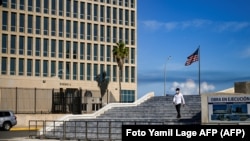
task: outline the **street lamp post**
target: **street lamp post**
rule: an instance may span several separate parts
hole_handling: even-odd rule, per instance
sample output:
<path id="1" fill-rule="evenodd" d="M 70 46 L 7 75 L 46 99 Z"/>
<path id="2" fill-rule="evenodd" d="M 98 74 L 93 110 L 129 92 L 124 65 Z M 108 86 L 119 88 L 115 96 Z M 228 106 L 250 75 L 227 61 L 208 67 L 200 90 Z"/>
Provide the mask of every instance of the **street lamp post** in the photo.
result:
<path id="1" fill-rule="evenodd" d="M 171 57 L 172 56 L 168 56 L 168 57 L 165 64 L 164 71 L 164 92 L 163 96 L 165 96 L 166 92 L 166 65 L 169 59 L 170 61 Z"/>

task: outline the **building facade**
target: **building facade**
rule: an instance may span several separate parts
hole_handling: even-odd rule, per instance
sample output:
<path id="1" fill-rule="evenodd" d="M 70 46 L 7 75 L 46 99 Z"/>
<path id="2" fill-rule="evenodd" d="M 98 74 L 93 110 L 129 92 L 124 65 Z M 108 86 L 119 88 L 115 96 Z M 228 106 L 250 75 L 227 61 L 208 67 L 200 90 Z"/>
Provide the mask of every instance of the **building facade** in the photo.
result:
<path id="1" fill-rule="evenodd" d="M 119 69 L 112 52 L 117 42 L 123 41 L 129 49 L 129 56 L 126 60 L 124 65 L 121 86 L 121 102 L 134 102 L 137 98 L 137 43 L 136 39 L 137 35 L 137 6 L 136 0 L 2 0 L 2 4 L 0 7 L 0 43 L 1 47 L 0 54 L 0 88 L 33 88 L 42 89 L 79 88 L 92 92 L 94 97 L 100 97 L 100 89 L 97 84 L 96 76 L 105 72 L 109 83 L 106 95 L 110 95 L 118 102 L 120 98 L 119 85 Z M 108 103 L 108 99 L 104 99 L 105 103 Z"/>

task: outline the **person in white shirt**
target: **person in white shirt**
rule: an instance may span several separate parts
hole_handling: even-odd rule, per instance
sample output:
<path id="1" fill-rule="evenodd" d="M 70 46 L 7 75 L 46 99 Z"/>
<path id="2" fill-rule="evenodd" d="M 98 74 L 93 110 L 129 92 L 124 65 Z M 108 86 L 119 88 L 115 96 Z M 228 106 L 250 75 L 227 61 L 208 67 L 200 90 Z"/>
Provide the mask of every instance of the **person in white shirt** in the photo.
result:
<path id="1" fill-rule="evenodd" d="M 181 93 L 179 88 L 176 88 L 176 93 L 173 98 L 173 104 L 175 105 L 177 113 L 177 118 L 181 118 L 180 109 L 181 111 L 181 106 L 182 104 L 184 108 L 185 102 L 185 101 L 182 93 Z"/>

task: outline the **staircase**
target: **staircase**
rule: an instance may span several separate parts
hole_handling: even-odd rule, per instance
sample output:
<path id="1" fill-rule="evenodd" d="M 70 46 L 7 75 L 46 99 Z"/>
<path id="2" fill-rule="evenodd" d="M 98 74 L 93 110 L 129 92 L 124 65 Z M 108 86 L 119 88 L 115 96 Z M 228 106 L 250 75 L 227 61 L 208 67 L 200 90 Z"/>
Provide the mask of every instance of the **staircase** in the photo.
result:
<path id="1" fill-rule="evenodd" d="M 43 132 L 43 137 L 48 138 L 70 139 L 85 140 L 121 140 L 122 125 L 150 125 L 154 124 L 165 125 L 186 125 L 188 124 L 197 125 L 201 124 L 201 100 L 199 95 L 184 95 L 186 106 L 181 108 L 181 113 L 182 117 L 179 119 L 176 118 L 177 113 L 175 107 L 172 102 L 173 95 L 168 95 L 166 96 L 154 96 L 136 106 L 131 106 L 113 107 L 107 110 L 95 118 L 71 118 L 67 121 L 61 121 L 56 125 L 51 125 L 53 128 L 49 131 L 46 130 L 45 135 Z"/>

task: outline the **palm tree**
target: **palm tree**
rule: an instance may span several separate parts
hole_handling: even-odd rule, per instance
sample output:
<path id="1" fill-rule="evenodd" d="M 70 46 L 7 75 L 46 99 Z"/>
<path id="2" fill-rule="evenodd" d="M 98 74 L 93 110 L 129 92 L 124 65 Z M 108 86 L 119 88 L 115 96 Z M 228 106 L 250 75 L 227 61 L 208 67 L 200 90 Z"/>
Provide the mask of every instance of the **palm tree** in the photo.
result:
<path id="1" fill-rule="evenodd" d="M 100 88 L 101 96 L 102 101 L 103 99 L 103 97 L 105 93 L 107 90 L 109 83 L 108 77 L 107 79 L 106 77 L 106 73 L 104 70 L 102 73 L 97 75 L 96 78 L 97 84 L 98 82 L 98 87 Z M 107 101 L 108 103 L 108 98 Z"/>
<path id="2" fill-rule="evenodd" d="M 117 64 L 119 68 L 119 85 L 120 99 L 120 103 L 121 101 L 121 84 L 123 73 L 123 66 L 126 58 L 128 57 L 129 53 L 129 49 L 127 48 L 125 43 L 121 41 L 115 44 L 117 45 L 113 48 L 113 54 L 116 60 Z"/>

